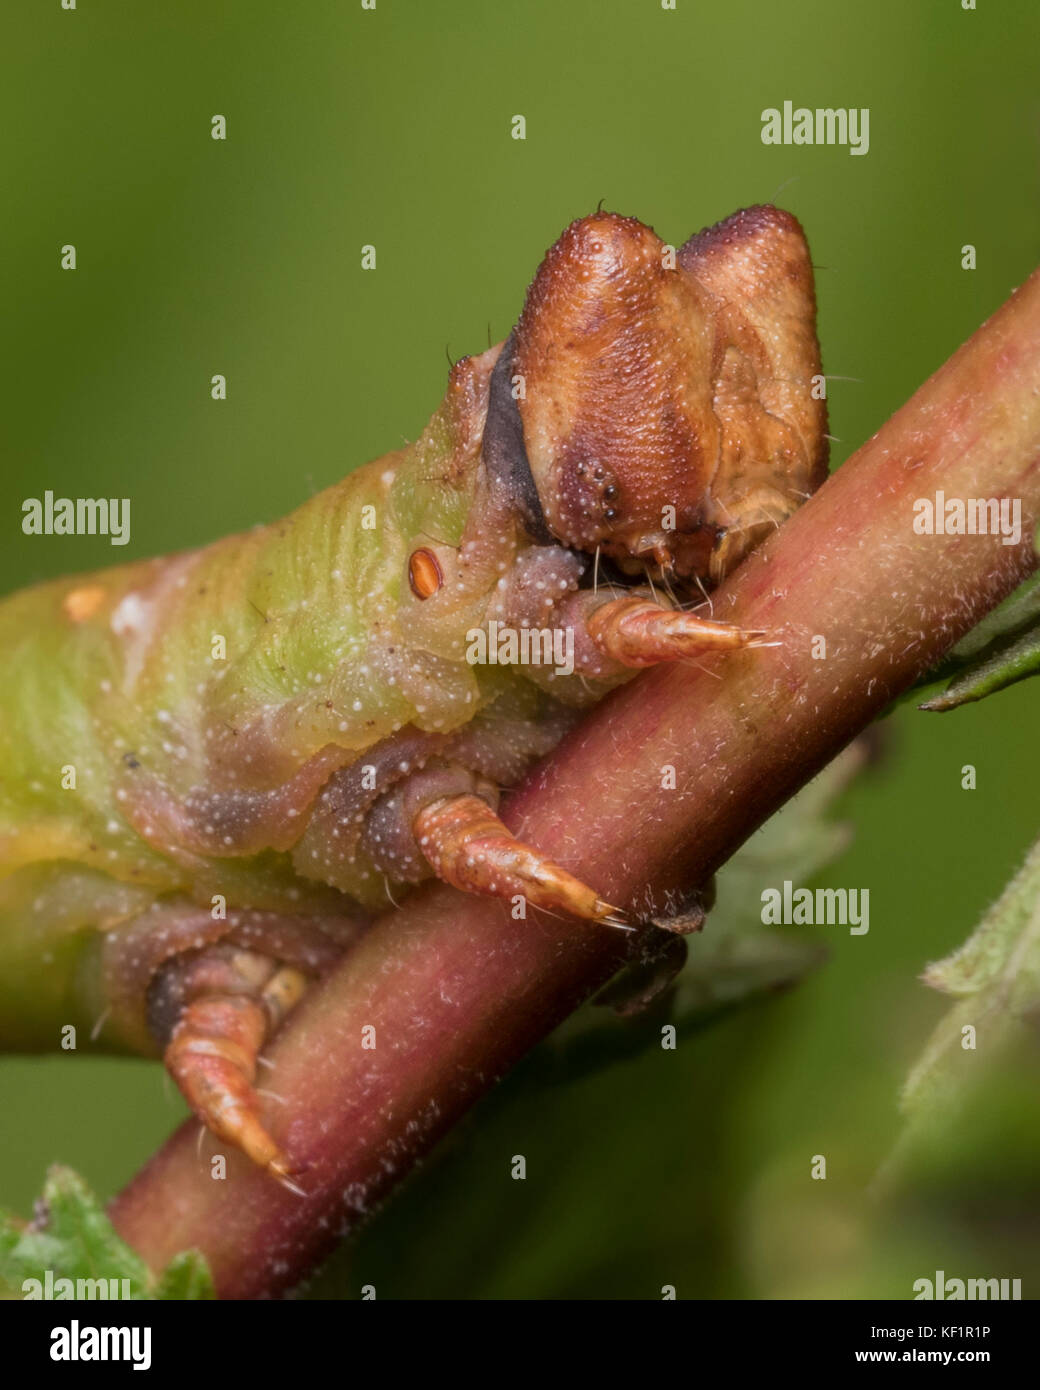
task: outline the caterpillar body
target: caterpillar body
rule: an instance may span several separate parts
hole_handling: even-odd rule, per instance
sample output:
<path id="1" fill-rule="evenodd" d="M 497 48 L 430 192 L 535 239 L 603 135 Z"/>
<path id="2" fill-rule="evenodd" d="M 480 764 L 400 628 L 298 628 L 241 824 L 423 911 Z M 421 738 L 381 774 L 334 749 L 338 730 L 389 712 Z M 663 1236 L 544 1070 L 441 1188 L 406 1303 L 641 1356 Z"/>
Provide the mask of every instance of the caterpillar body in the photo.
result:
<path id="1" fill-rule="evenodd" d="M 444 399 L 417 442 L 358 469 L 280 522 L 185 553 L 35 586 L 0 602 L 0 644 L 6 670 L 0 705 L 0 1046 L 52 1048 L 67 1025 L 96 1035 L 97 1046 L 161 1055 L 202 1122 L 287 1182 L 293 1172 L 252 1084 L 261 1047 L 312 979 L 336 962 L 374 913 L 424 877 L 588 919 L 588 931 L 622 923 L 625 915 L 552 860 L 553 848 L 519 843 L 495 815 L 498 794 L 551 749 L 587 706 L 644 666 L 721 648 L 741 651 L 765 639 L 698 612 L 705 592 L 813 491 L 826 474 L 826 442 L 811 266 L 802 230 L 788 213 L 764 206 L 738 213 L 674 250 L 636 220 L 602 212 L 573 223 L 547 253 L 508 341 L 453 366 Z M 566 634 L 569 661 L 473 661 L 474 634 Z"/>

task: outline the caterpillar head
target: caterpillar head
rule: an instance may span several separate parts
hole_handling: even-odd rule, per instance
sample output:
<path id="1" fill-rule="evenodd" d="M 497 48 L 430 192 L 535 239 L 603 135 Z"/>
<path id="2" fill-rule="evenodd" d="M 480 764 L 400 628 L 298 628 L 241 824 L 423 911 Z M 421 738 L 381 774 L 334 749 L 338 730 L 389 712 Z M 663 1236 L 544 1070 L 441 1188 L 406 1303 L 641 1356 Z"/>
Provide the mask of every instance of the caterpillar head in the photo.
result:
<path id="1" fill-rule="evenodd" d="M 541 527 L 565 547 L 606 555 L 627 573 L 666 572 L 682 578 L 718 580 L 807 497 L 826 476 L 826 428 L 811 265 L 804 235 L 792 215 L 766 205 L 742 211 L 673 249 L 636 219 L 603 212 L 577 221 L 552 245 L 530 287 L 521 318 L 503 353 L 499 379 L 508 376 L 516 406 L 514 429 L 525 457 L 531 506 Z"/>

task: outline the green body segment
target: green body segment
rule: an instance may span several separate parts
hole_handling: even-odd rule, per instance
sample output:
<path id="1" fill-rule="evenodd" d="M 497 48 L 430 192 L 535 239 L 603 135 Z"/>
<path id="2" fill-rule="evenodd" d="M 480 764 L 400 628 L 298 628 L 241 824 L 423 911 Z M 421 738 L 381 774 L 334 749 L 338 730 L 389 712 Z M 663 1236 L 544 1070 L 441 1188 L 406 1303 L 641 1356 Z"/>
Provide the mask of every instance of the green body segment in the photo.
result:
<path id="1" fill-rule="evenodd" d="M 159 898 L 186 897 L 206 907 L 217 892 L 232 906 L 328 912 L 332 890 L 308 879 L 291 857 L 314 797 L 333 772 L 358 761 L 366 750 L 407 725 L 436 734 L 459 729 L 518 680 L 513 672 L 467 664 L 465 633 L 481 623 L 496 584 L 524 542 L 517 528 L 482 492 L 479 445 L 494 350 L 455 366 L 445 400 L 418 442 L 354 472 L 281 522 L 187 553 L 37 586 L 0 602 L 0 645 L 6 668 L 0 699 L 0 1046 L 56 1046 L 63 1023 L 89 1028 L 104 1007 L 96 966 L 100 940 Z M 443 588 L 424 602 L 409 589 L 408 558 L 416 547 L 432 548 L 444 570 Z"/>

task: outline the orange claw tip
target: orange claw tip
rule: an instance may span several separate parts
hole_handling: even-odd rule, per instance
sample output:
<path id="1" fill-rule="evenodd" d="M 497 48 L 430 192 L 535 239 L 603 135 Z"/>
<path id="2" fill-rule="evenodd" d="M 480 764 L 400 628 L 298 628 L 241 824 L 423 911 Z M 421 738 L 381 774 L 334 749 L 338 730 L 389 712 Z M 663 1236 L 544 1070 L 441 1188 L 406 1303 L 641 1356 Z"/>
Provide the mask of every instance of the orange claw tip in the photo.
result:
<path id="1" fill-rule="evenodd" d="M 623 910 L 616 907 L 597 897 L 594 904 L 593 911 L 595 919 L 606 925 L 622 930 L 631 931 L 637 929 L 628 920 Z"/>

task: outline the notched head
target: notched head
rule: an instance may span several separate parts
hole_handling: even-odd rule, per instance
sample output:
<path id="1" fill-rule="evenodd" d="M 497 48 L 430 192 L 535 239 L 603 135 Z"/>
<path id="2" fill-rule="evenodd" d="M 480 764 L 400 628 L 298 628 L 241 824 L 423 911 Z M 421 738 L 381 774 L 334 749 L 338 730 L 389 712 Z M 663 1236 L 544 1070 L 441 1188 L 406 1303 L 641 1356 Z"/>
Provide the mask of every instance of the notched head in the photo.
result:
<path id="1" fill-rule="evenodd" d="M 772 207 L 747 209 L 693 238 L 678 250 L 663 243 L 651 229 L 634 219 L 603 212 L 573 223 L 550 249 L 528 293 L 524 310 L 506 351 L 533 485 L 547 532 L 568 547 L 603 554 L 634 574 L 649 566 L 684 577 L 719 578 L 821 482 L 826 470 L 824 402 L 813 398 L 813 380 L 820 372 L 811 268 L 804 236 L 795 218 Z"/>

